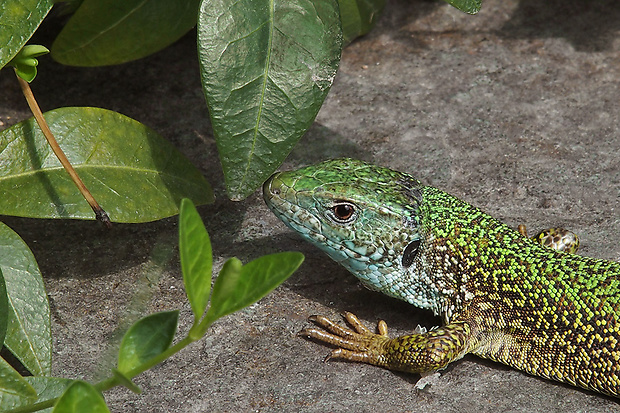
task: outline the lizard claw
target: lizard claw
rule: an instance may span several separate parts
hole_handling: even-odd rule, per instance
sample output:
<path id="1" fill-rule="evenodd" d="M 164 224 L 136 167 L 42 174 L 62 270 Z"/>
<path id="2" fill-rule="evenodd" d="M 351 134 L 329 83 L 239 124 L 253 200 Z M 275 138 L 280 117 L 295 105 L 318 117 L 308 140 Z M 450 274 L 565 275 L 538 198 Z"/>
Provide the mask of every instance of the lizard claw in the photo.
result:
<path id="1" fill-rule="evenodd" d="M 379 359 L 385 345 L 390 340 L 387 334 L 387 324 L 382 320 L 379 321 L 377 326 L 378 334 L 372 332 L 353 314 L 349 312 L 344 312 L 343 317 L 351 327 L 351 328 L 337 324 L 326 317 L 318 315 L 309 316 L 309 320 L 321 328 L 311 327 L 300 330 L 299 335 L 316 340 L 322 343 L 331 345 L 337 347 L 325 358 L 325 362 L 331 359 L 342 359 L 380 365 Z"/>

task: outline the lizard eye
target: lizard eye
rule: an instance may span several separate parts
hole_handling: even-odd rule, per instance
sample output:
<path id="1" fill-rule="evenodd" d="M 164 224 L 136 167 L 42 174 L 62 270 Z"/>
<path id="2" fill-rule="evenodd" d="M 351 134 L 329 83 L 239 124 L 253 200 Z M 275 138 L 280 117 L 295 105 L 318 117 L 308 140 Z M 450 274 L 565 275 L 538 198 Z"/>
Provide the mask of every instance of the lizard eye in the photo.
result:
<path id="1" fill-rule="evenodd" d="M 357 218 L 356 209 L 354 205 L 348 202 L 341 201 L 332 206 L 329 215 L 332 219 L 338 223 L 343 224 L 351 222 Z"/>

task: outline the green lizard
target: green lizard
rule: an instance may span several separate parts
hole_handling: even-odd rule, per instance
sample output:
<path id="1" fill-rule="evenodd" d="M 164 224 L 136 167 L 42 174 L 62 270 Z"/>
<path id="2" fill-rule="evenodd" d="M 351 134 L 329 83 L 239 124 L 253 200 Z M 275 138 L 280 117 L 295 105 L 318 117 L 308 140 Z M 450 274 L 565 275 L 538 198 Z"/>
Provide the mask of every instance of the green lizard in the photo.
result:
<path id="1" fill-rule="evenodd" d="M 264 184 L 263 191 L 267 205 L 284 222 L 349 270 L 369 288 L 432 311 L 443 318 L 444 326 L 428 331 L 418 330 L 409 335 L 389 339 L 386 324 L 380 320 L 377 334 L 372 333 L 351 313 L 344 315 L 353 329 L 342 327 L 321 316 L 310 317 L 320 328 L 306 328 L 301 334 L 338 347 L 330 357 L 363 362 L 405 372 L 422 373 L 440 369 L 469 353 L 497 361 L 532 374 L 615 396 L 620 394 L 620 263 L 585 257 L 548 248 L 501 223 L 478 209 L 436 188 L 424 185 L 409 175 L 352 159 L 337 159 L 293 171 L 276 173 Z"/>

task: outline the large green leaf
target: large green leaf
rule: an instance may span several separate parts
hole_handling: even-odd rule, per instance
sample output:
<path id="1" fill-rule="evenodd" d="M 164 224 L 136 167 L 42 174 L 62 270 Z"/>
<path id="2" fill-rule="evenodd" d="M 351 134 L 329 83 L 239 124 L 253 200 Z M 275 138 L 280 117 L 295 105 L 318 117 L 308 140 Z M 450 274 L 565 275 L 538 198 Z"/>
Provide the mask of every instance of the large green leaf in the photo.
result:
<path id="1" fill-rule="evenodd" d="M 305 256 L 298 252 L 283 252 L 260 257 L 242 266 L 238 259 L 232 258 L 225 263 L 214 285 L 211 300 L 211 305 L 205 317 L 206 323 L 210 324 L 217 319 L 254 303 L 266 295 L 287 279 L 303 262 Z"/>
<path id="2" fill-rule="evenodd" d="M 4 344 L 22 363 L 33 375 L 49 375 L 51 371 L 51 342 L 50 311 L 44 284 L 34 256 L 22 239 L 5 224 L 0 223 L 0 268 L 5 280 L 9 305 L 8 312 L 8 326 Z"/>
<path id="3" fill-rule="evenodd" d="M 52 57 L 63 64 L 79 66 L 97 66 L 118 64 L 140 58 L 160 50 L 177 40 L 195 25 L 199 0 L 84 0 L 81 5 L 58 36 L 52 46 Z"/>
<path id="4" fill-rule="evenodd" d="M 7 328 L 8 320 L 8 311 L 9 313 L 8 298 L 4 278 L 1 271 L 1 265 L 0 267 L 0 347 L 4 344 L 4 340 Z"/>
<path id="5" fill-rule="evenodd" d="M 201 318 L 208 302 L 211 288 L 212 260 L 212 250 L 210 240 L 205 227 L 193 204 L 187 199 L 182 200 L 179 218 L 179 249 L 181 265 L 186 293 L 196 320 Z"/>
<path id="6" fill-rule="evenodd" d="M 64 392 L 73 382 L 73 380 L 55 377 L 25 377 L 26 381 L 30 383 L 37 392 L 38 396 L 36 403 L 60 397 Z M 51 408 L 40 411 L 43 412 L 51 412 Z"/>
<path id="7" fill-rule="evenodd" d="M 120 346 L 118 360 L 118 371 L 123 374 L 127 373 L 138 366 L 165 351 L 170 345 L 176 331 L 178 316 L 178 311 L 169 311 L 152 314 L 143 318 L 134 324 L 127 332 L 123 338 Z"/>
<path id="8" fill-rule="evenodd" d="M 176 214 L 182 198 L 187 197 L 199 204 L 212 202 L 213 197 L 211 188 L 196 168 L 166 140 L 143 124 L 115 112 L 96 108 L 62 108 L 45 113 L 45 117 L 65 153 L 88 188 L 114 222 L 147 222 Z M 6 194 L 0 200 L 0 214 L 42 218 L 67 218 L 94 219 L 94 214 L 54 155 L 33 118 L 0 132 L 0 193 Z"/>
<path id="9" fill-rule="evenodd" d="M 109 410 L 102 395 L 95 387 L 88 383 L 80 380 L 76 380 L 70 385 L 57 402 L 51 413 L 109 413 Z"/>
<path id="10" fill-rule="evenodd" d="M 376 22 L 382 11 L 385 5 L 385 0 L 338 0 L 343 33 L 344 43 L 347 44 L 357 37 L 365 34 L 369 32 Z"/>
<path id="11" fill-rule="evenodd" d="M 342 38 L 337 0 L 202 0 L 198 21 L 199 53 L 203 86 L 222 164 L 229 196 L 235 200 L 243 199 L 255 190 L 279 166 L 298 140 L 310 126 L 334 80 L 340 57 Z"/>
<path id="12" fill-rule="evenodd" d="M 61 396 L 66 389 L 73 381 L 69 379 L 54 377 L 31 376 L 22 378 L 32 387 L 25 387 L 27 396 L 0 391 L 0 411 L 5 411 L 31 404 L 41 402 Z M 52 408 L 42 410 L 42 412 L 49 412 Z M 34 397 L 31 388 L 35 390 Z M 19 375 L 17 372 L 14 373 Z"/>
<path id="13" fill-rule="evenodd" d="M 481 8 L 482 0 L 444 0 L 453 6 L 458 9 L 466 13 L 471 14 L 475 14 L 479 12 Z"/>
<path id="14" fill-rule="evenodd" d="M 37 393 L 33 386 L 6 362 L 4 359 L 0 358 L 0 411 L 4 411 L 35 402 L 37 398 Z"/>
<path id="15" fill-rule="evenodd" d="M 54 4 L 54 0 L 2 0 L 0 3 L 0 68 L 4 67 L 22 48 L 30 38 Z"/>

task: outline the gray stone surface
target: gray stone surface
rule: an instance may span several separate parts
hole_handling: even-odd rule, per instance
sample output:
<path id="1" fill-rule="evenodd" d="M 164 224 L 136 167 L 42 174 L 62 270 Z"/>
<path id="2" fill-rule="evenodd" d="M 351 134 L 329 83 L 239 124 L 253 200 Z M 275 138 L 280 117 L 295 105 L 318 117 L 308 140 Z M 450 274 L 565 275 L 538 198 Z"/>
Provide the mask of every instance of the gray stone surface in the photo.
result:
<path id="1" fill-rule="evenodd" d="M 581 235 L 584 255 L 620 261 L 620 35 L 620 3 L 613 1 L 486 1 L 479 16 L 469 17 L 440 2 L 391 0 L 375 31 L 346 48 L 338 77 L 314 125 L 283 166 L 288 169 L 337 156 L 357 157 L 408 172 L 479 207 L 512 226 L 525 223 L 532 231 L 555 225 L 569 227 Z M 117 67 L 88 69 L 62 67 L 45 57 L 33 88 L 44 110 L 65 106 L 98 106 L 118 111 L 147 124 L 174 142 L 203 172 L 216 189 L 217 203 L 199 209 L 211 234 L 218 270 L 228 256 L 237 256 L 245 262 L 267 253 L 295 249 L 306 253 L 306 264 L 281 287 L 257 304 L 216 323 L 204 339 L 135 380 L 145 392 L 139 396 L 120 388 L 105 394 L 114 412 L 292 411 L 487 412 L 607 412 L 619 410 L 616 400 L 548 381 L 470 355 L 427 381 L 431 384 L 420 390 L 415 385 L 419 376 L 400 374 L 364 365 L 322 361 L 328 349 L 295 336 L 314 312 L 336 317 L 341 310 L 352 310 L 368 323 L 385 318 L 393 335 L 408 332 L 419 323 L 430 327 L 439 321 L 429 314 L 360 287 L 354 277 L 286 229 L 266 208 L 258 192 L 241 203 L 228 202 L 200 87 L 193 32 L 172 47 L 146 59 Z M 136 318 L 155 311 L 181 308 L 181 332 L 187 331 L 192 317 L 185 299 L 176 249 L 176 218 L 143 225 L 118 225 L 110 232 L 91 222 L 33 220 L 3 217 L 32 247 L 43 272 L 51 303 L 54 341 L 54 375 L 91 379 L 100 377 L 112 363 L 121 332 Z M 9 70 L 0 71 L 0 129 L 30 116 Z M 54 28 L 42 28 L 42 41 L 48 44 Z"/>

